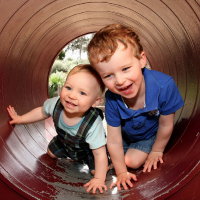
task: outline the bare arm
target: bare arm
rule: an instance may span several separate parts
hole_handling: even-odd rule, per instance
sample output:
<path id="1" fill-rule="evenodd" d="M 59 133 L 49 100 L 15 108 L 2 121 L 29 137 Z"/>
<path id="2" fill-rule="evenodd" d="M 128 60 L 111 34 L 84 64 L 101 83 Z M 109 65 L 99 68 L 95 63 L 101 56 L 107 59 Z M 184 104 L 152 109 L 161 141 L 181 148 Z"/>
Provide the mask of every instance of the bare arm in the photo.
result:
<path id="1" fill-rule="evenodd" d="M 111 188 L 115 185 L 117 185 L 119 191 L 120 189 L 121 191 L 121 184 L 123 185 L 124 189 L 128 189 L 127 187 L 127 183 L 131 188 L 133 185 L 130 181 L 132 179 L 136 181 L 137 180 L 135 175 L 131 173 L 128 173 L 127 168 L 125 162 L 124 152 L 123 147 L 122 135 L 121 130 L 121 126 L 117 127 L 113 127 L 108 125 L 107 128 L 108 133 L 107 138 L 107 145 L 111 158 L 113 164 L 117 175 L 117 181 L 111 184 L 110 187 Z"/>
<path id="2" fill-rule="evenodd" d="M 97 149 L 94 149 L 92 150 L 93 152 L 95 163 L 95 171 L 94 178 L 101 179 L 104 181 L 105 181 L 106 177 L 107 170 L 108 166 L 108 160 L 105 146 L 103 146 Z"/>
<path id="3" fill-rule="evenodd" d="M 144 166 L 143 172 L 147 171 L 150 172 L 153 165 L 155 170 L 157 167 L 157 163 L 159 160 L 162 164 L 163 162 L 163 158 L 162 160 L 164 150 L 170 138 L 173 131 L 174 123 L 174 117 L 175 113 L 171 113 L 173 114 L 165 115 L 161 115 L 159 119 L 159 125 L 155 142 L 150 153 Z"/>
<path id="4" fill-rule="evenodd" d="M 93 149 L 92 151 L 94 156 L 95 164 L 95 169 L 94 178 L 88 182 L 88 183 L 83 186 L 88 187 L 87 192 L 88 192 L 92 189 L 93 189 L 93 193 L 95 193 L 97 188 L 98 190 L 99 188 L 100 193 L 103 193 L 103 187 L 106 191 L 107 189 L 107 188 L 105 184 L 105 181 L 108 168 L 108 160 L 105 146 L 103 146 L 97 149 Z"/>
<path id="5" fill-rule="evenodd" d="M 108 131 L 107 140 L 107 145 L 112 161 L 113 165 L 115 169 L 116 174 L 118 175 L 124 172 L 127 172 L 127 168 L 125 164 L 124 152 L 123 147 L 121 131 L 121 126 L 117 127 L 114 127 L 107 125 L 107 133 Z"/>
<path id="6" fill-rule="evenodd" d="M 14 107 L 9 106 L 7 109 L 7 110 L 9 114 L 12 119 L 9 123 L 12 124 L 26 124 L 35 122 L 43 120 L 47 118 L 49 117 L 43 112 L 43 107 L 39 107 L 34 109 L 27 113 L 21 116 L 18 115 L 14 108 Z"/>

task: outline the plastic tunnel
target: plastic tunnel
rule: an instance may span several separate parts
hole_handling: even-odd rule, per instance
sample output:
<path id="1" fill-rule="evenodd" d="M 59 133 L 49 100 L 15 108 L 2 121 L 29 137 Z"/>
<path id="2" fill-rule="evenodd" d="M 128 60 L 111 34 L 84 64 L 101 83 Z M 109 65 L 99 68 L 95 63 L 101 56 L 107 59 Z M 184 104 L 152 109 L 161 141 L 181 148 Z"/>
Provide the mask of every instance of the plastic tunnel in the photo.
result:
<path id="1" fill-rule="evenodd" d="M 200 194 L 200 136 L 200 101 L 199 97 L 200 39 L 200 0 L 109 0 L 105 1 L 93 0 L 11 0 L 0 0 L 0 7 L 0 132 L 0 199 L 59 199 L 115 199 L 131 200 L 146 199 L 200 199 Z M 164 163 L 150 173 L 143 173 L 141 169 L 133 170 L 138 179 L 133 188 L 126 190 L 117 191 L 117 187 L 100 194 L 87 193 L 83 186 L 91 177 L 86 166 L 78 164 L 69 160 L 54 160 L 48 157 L 46 150 L 49 141 L 56 134 L 51 117 L 45 121 L 33 124 L 12 126 L 8 124 L 9 118 L 6 108 L 9 104 L 14 106 L 20 115 L 40 105 L 48 98 L 48 79 L 52 64 L 59 53 L 64 47 L 73 40 L 83 35 L 94 32 L 111 23 L 122 23 L 134 27 L 140 36 L 145 51 L 152 69 L 159 70 L 174 77 L 185 103 L 184 107 L 176 113 L 174 131 L 169 143 L 166 148 L 164 156 Z M 115 177 L 114 170 L 110 170 L 107 176 L 106 184 L 108 187 Z"/>

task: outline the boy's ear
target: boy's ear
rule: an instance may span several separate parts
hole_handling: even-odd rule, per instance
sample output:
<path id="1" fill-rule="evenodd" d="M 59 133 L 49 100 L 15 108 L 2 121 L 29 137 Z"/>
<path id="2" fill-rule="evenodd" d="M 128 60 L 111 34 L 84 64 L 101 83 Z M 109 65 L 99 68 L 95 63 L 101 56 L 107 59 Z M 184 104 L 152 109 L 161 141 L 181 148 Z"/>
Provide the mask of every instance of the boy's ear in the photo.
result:
<path id="1" fill-rule="evenodd" d="M 97 106 L 101 103 L 102 99 L 102 97 L 98 97 L 95 102 L 92 106 L 92 107 L 96 107 Z"/>
<path id="2" fill-rule="evenodd" d="M 146 65 L 146 55 L 144 51 L 143 51 L 140 56 L 141 69 L 142 67 L 143 69 Z"/>

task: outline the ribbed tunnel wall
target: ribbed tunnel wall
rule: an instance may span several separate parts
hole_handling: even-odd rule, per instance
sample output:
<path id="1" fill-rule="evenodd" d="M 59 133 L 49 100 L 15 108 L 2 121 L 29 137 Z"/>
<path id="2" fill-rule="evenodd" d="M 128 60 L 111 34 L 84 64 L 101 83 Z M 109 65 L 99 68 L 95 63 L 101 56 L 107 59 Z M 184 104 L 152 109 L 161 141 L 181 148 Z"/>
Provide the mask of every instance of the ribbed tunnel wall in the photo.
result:
<path id="1" fill-rule="evenodd" d="M 83 0 L 0 0 L 0 132 L 0 184 L 1 198 L 9 199 L 12 195 L 12 199 L 127 199 L 190 199 L 200 197 L 199 185 L 200 153 L 199 125 L 200 109 L 199 91 L 200 43 L 200 0 L 194 0 L 111 0 L 103 1 L 93 0 L 89 1 Z M 152 68 L 173 76 L 178 86 L 185 103 L 184 107 L 176 113 L 175 127 L 173 135 L 166 149 L 164 157 L 164 164 L 160 165 L 158 170 L 154 170 L 150 173 L 142 173 L 141 169 L 134 171 L 137 175 L 138 181 L 131 190 L 118 192 L 115 188 L 100 195 L 87 194 L 83 185 L 91 178 L 89 174 L 80 170 L 80 166 L 69 162 L 51 160 L 46 154 L 46 148 L 49 141 L 55 133 L 51 119 L 38 123 L 27 125 L 10 126 L 8 122 L 9 118 L 6 109 L 9 104 L 13 105 L 20 115 L 37 106 L 41 106 L 48 97 L 48 83 L 49 73 L 53 62 L 63 47 L 77 37 L 94 32 L 111 23 L 122 23 L 134 27 L 139 34 L 150 64 Z M 108 187 L 112 181 L 115 173 L 111 170 L 108 174 L 106 183 Z"/>

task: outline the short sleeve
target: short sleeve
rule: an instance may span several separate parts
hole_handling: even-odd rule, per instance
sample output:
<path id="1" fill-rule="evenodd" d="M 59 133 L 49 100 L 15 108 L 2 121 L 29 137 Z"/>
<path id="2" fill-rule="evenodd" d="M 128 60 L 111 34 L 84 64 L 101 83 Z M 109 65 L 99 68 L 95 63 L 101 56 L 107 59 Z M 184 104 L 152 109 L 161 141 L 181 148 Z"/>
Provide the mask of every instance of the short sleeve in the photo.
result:
<path id="1" fill-rule="evenodd" d="M 86 136 L 86 141 L 89 145 L 90 149 L 95 149 L 100 148 L 100 147 L 105 145 L 106 144 L 106 140 L 105 131 L 103 125 L 103 123 L 99 115 L 98 117 L 93 124 Z"/>
<path id="2" fill-rule="evenodd" d="M 53 113 L 55 106 L 57 102 L 60 97 L 56 97 L 48 99 L 44 102 L 43 106 L 43 110 L 46 115 L 51 116 L 53 115 Z"/>
<path id="3" fill-rule="evenodd" d="M 159 97 L 160 113 L 163 115 L 167 115 L 172 113 L 176 111 L 181 108 L 184 104 L 184 102 L 176 84 L 172 77 L 171 77 L 161 90 L 160 93 Z"/>
<path id="4" fill-rule="evenodd" d="M 108 90 L 105 95 L 106 99 L 105 108 L 105 117 L 107 122 L 110 126 L 117 127 L 121 125 L 121 121 L 120 116 L 118 109 L 118 105 L 115 97 L 113 93 L 112 93 Z"/>

